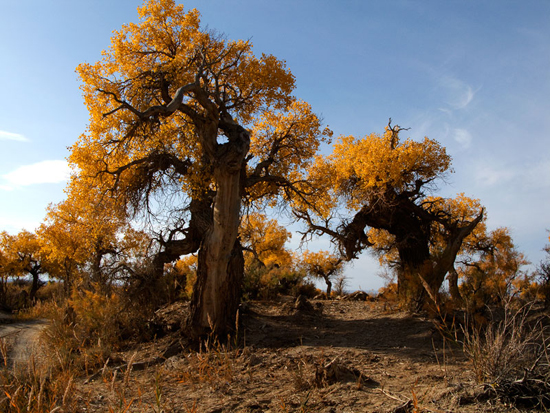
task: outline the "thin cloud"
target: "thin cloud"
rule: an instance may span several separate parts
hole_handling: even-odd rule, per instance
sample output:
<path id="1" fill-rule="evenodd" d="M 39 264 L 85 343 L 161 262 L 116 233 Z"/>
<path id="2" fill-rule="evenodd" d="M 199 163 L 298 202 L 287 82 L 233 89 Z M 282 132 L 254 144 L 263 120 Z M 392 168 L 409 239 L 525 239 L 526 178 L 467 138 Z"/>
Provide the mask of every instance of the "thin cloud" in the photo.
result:
<path id="1" fill-rule="evenodd" d="M 496 165 L 492 165 L 485 163 L 487 164 L 478 165 L 476 168 L 475 176 L 478 185 L 482 187 L 490 187 L 499 184 L 507 183 L 516 176 L 516 172 L 511 168 L 504 168 Z"/>
<path id="2" fill-rule="evenodd" d="M 446 92 L 446 104 L 450 107 L 439 109 L 444 112 L 449 112 L 452 110 L 458 110 L 466 108 L 473 100 L 479 89 L 474 90 L 474 88 L 465 82 L 452 76 L 446 76 L 440 79 L 440 84 Z"/>
<path id="3" fill-rule="evenodd" d="M 513 188 L 516 193 L 533 191 L 538 192 L 546 190 L 550 185 L 550 168 L 550 161 L 544 161 L 533 163 L 526 163 L 507 165 L 493 161 L 480 161 L 474 170 L 477 184 L 482 187 L 489 187 L 499 185 L 504 185 L 509 188 Z"/>
<path id="4" fill-rule="evenodd" d="M 8 140 L 24 142 L 28 142 L 30 140 L 23 135 L 6 131 L 0 130 L 0 140 Z"/>
<path id="5" fill-rule="evenodd" d="M 63 160 L 48 160 L 33 164 L 22 166 L 2 176 L 7 182 L 10 188 L 33 185 L 35 184 L 58 183 L 68 180 L 70 176 L 71 170 L 67 162 Z M 0 188 L 7 189 L 5 184 L 0 187 Z"/>
<path id="6" fill-rule="evenodd" d="M 465 149 L 469 148 L 471 145 L 472 140 L 472 136 L 467 130 L 459 128 L 455 129 L 454 130 L 453 137 L 456 142 L 458 143 Z"/>

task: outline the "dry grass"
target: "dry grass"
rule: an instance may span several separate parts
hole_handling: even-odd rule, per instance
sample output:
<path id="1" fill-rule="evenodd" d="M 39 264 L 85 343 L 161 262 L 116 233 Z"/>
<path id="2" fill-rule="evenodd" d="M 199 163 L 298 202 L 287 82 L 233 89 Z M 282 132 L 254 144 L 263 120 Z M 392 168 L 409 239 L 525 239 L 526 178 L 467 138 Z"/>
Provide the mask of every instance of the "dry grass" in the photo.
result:
<path id="1" fill-rule="evenodd" d="M 464 350 L 471 360 L 476 380 L 485 385 L 486 395 L 491 395 L 523 407 L 550 409 L 550 340 L 548 336 L 547 318 L 533 317 L 533 305 L 531 304 L 517 310 L 508 305 L 504 308 L 504 318 L 500 321 L 494 321 L 481 328 L 464 328 Z"/>

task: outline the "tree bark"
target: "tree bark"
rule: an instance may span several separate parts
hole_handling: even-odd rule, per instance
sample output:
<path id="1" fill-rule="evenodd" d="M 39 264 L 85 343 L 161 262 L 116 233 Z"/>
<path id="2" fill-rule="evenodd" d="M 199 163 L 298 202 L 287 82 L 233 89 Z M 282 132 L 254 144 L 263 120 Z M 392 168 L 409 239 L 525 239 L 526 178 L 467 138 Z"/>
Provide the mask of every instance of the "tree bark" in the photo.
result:
<path id="1" fill-rule="evenodd" d="M 35 299 L 36 295 L 37 292 L 40 287 L 40 282 L 39 278 L 40 272 L 38 271 L 30 271 L 30 272 L 32 276 L 32 282 L 29 294 L 29 299 L 31 303 L 33 303 Z"/>
<path id="2" fill-rule="evenodd" d="M 326 281 L 327 288 L 326 292 L 327 298 L 330 298 L 332 289 L 332 283 L 329 279 L 328 276 L 326 279 L 325 277 L 325 283 Z"/>
<path id="3" fill-rule="evenodd" d="M 418 275 L 422 273 L 423 277 L 427 271 L 430 264 L 430 254 L 428 241 L 421 241 L 417 239 L 415 242 L 407 241 L 398 244 L 398 249 L 401 265 L 398 271 L 398 295 L 399 299 L 406 309 L 413 312 L 420 311 L 426 298 L 426 292 Z"/>
<path id="4" fill-rule="evenodd" d="M 463 300 L 459 290 L 458 283 L 458 274 L 454 266 L 449 270 L 447 277 L 449 284 L 449 290 L 452 300 L 460 304 Z"/>
<path id="5" fill-rule="evenodd" d="M 240 221 L 241 193 L 240 171 L 235 172 L 227 171 L 219 171 L 217 178 L 217 193 L 214 200 L 213 217 L 213 223 L 206 235 L 199 250 L 198 259 L 197 279 L 191 303 L 190 328 L 192 337 L 196 338 L 212 333 L 219 337 L 224 337 L 234 325 L 236 312 L 239 304 L 241 283 L 244 271 L 244 260 L 240 243 L 237 238 Z"/>
<path id="6" fill-rule="evenodd" d="M 213 201 L 213 218 L 211 227 L 206 233 L 199 250 L 197 276 L 197 280 L 191 303 L 190 325 L 191 335 L 195 338 L 211 333 L 223 339 L 235 325 L 236 314 L 240 300 L 241 285 L 244 272 L 244 259 L 238 235 L 240 223 L 240 213 L 242 198 L 246 176 L 244 172 L 246 156 L 249 150 L 250 140 L 249 132 L 229 118 L 220 125 L 230 142 L 216 146 L 213 174 L 216 186 L 216 194 Z"/>

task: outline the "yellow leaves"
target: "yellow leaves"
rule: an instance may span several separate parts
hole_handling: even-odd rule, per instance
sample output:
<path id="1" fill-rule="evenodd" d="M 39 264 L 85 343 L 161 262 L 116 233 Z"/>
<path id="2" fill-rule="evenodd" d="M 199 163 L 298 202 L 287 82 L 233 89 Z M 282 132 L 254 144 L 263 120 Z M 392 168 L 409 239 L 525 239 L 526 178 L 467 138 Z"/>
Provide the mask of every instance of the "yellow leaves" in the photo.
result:
<path id="1" fill-rule="evenodd" d="M 306 249 L 302 256 L 300 265 L 306 272 L 309 275 L 326 279 L 334 275 L 343 268 L 344 262 L 341 258 L 336 255 L 324 250 L 313 252 Z"/>
<path id="2" fill-rule="evenodd" d="M 285 247 L 286 242 L 292 237 L 291 233 L 278 224 L 277 220 L 269 220 L 265 215 L 258 213 L 251 213 L 243 218 L 239 232 L 242 244 L 245 248 L 245 259 L 249 267 L 254 261 L 259 261 L 266 267 L 270 267 L 277 266 L 282 267 L 291 265 L 292 257 L 290 253 Z"/>
<path id="3" fill-rule="evenodd" d="M 139 190 L 142 177 L 135 162 L 146 158 L 152 153 L 166 153 L 190 164 L 187 173 L 178 176 L 182 191 L 196 194 L 209 189 L 213 184 L 210 161 L 205 161 L 205 148 L 211 148 L 208 133 L 220 133 L 216 125 L 225 111 L 244 126 L 250 126 L 268 110 L 288 111 L 286 122 L 303 115 L 303 119 L 296 121 L 299 135 L 293 142 L 301 144 L 299 154 L 286 149 L 277 171 L 296 174 L 312 151 L 316 151 L 315 135 L 322 136 L 317 119 L 306 104 L 293 102 L 291 93 L 294 88 L 295 80 L 285 63 L 271 55 L 254 56 L 250 41 L 230 41 L 200 27 L 200 13 L 196 10 L 186 11 L 172 0 L 148 0 L 138 10 L 139 22 L 125 25 L 113 34 L 110 48 L 103 52 L 101 60 L 93 64 L 81 64 L 77 69 L 82 81 L 82 90 L 90 115 L 90 125 L 87 131 L 71 149 L 70 162 L 78 168 L 81 177 L 93 177 L 96 185 L 111 189 L 118 178 L 118 188 Z M 139 114 L 152 107 L 166 105 L 182 86 L 188 86 L 181 102 L 185 107 L 168 116 L 160 115 L 153 120 L 149 117 L 146 122 Z M 171 171 L 160 170 L 154 177 L 153 187 L 161 188 L 164 183 L 161 178 Z M 124 173 L 115 178 L 113 171 L 124 168 Z M 209 125 L 207 134 L 204 124 L 207 118 Z"/>
<path id="4" fill-rule="evenodd" d="M 39 263 L 43 256 L 42 249 L 42 245 L 35 233 L 24 230 L 15 235 L 11 235 L 4 231 L 0 233 L 0 274 L 5 275 L 16 276 L 23 275 L 28 269 L 32 262 Z"/>
<path id="5" fill-rule="evenodd" d="M 334 190 L 346 198 L 348 207 L 352 209 L 358 209 L 374 195 L 383 194 L 390 189 L 398 193 L 415 188 L 416 181 L 429 182 L 440 176 L 449 169 L 451 160 L 444 149 L 437 141 L 425 138 L 421 143 L 408 139 L 403 142 L 399 141 L 398 132 L 387 129 L 383 136 L 372 134 L 360 139 L 350 136 L 341 137 L 335 146 L 332 154 L 328 156 L 325 168 L 333 176 Z"/>

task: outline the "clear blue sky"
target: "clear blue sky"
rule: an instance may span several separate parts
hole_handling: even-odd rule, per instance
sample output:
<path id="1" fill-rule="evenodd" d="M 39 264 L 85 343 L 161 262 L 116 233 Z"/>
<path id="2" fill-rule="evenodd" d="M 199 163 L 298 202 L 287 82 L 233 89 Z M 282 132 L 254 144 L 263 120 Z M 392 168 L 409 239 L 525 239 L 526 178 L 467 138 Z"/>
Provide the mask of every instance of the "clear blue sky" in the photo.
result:
<path id="1" fill-rule="evenodd" d="M 418 0 L 331 0 L 195 0 L 184 3 L 186 7 L 200 9 L 203 25 L 224 33 L 230 39 L 251 39 L 257 53 L 270 53 L 285 60 L 297 79 L 296 96 L 309 102 L 336 134 L 361 135 L 382 131 L 389 118 L 403 127 L 409 127 L 408 136 L 418 140 L 426 136 L 439 140 L 453 157 L 454 172 L 439 193 L 448 197 L 460 192 L 479 199 L 488 209 L 488 227 L 509 226 L 519 249 L 535 264 L 545 257 L 541 250 L 548 241 L 550 213 L 550 1 Z M 125 23 L 137 20 L 138 0 L 0 0 L 0 230 L 16 233 L 22 228 L 32 230 L 42 221 L 47 204 L 62 201 L 68 148 L 86 128 L 88 118 L 74 70 L 80 62 L 95 62 L 109 45 L 111 33 Z M 348 270 L 354 288 L 377 288 L 382 284 L 373 261 L 366 255 Z"/>

